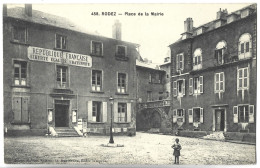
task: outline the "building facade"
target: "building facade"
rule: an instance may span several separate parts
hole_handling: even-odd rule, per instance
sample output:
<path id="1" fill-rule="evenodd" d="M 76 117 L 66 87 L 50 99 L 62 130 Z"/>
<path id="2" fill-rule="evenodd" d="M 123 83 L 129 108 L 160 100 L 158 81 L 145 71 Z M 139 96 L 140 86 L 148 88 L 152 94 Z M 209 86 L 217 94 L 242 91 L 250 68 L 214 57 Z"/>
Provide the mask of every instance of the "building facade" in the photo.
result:
<path id="1" fill-rule="evenodd" d="M 256 132 L 256 80 L 256 51 L 257 13 L 256 4 L 253 4 L 230 14 L 225 10 L 220 9 L 215 20 L 195 28 L 193 25 L 193 19 L 188 17 L 184 24 L 185 31 L 180 39 L 169 46 L 171 50 L 171 76 L 172 88 L 171 92 L 172 100 L 172 107 L 173 125 L 174 129 L 214 131 L 235 132 Z"/>
<path id="2" fill-rule="evenodd" d="M 121 26 L 119 22 L 115 22 L 113 29 L 114 38 L 108 38 L 89 33 L 75 25 L 67 19 L 34 10 L 32 10 L 32 5 L 25 5 L 25 8 L 8 8 L 4 4 L 3 17 L 3 41 L 4 81 L 4 125 L 7 132 L 14 130 L 18 132 L 27 130 L 32 132 L 45 133 L 58 127 L 75 128 L 89 133 L 108 134 L 112 120 L 114 133 L 125 134 L 135 134 L 136 100 L 136 58 L 139 54 L 137 50 L 138 45 L 121 40 Z M 108 101 L 111 96 L 113 101 Z"/>

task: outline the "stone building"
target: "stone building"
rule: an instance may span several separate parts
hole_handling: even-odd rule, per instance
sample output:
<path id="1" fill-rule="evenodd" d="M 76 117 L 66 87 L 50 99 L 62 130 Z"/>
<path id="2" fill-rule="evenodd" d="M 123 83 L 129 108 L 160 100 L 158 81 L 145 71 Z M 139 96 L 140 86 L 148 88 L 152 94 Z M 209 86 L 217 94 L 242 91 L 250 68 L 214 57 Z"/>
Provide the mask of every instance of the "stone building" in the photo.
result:
<path id="1" fill-rule="evenodd" d="M 7 133 L 22 134 L 26 132 L 42 135 L 49 131 L 62 135 L 71 132 L 81 130 L 89 133 L 108 134 L 111 121 L 111 108 L 113 112 L 113 128 L 114 133 L 123 134 L 135 134 L 136 120 L 136 59 L 139 55 L 137 49 L 139 45 L 121 40 L 121 24 L 117 21 L 113 27 L 113 34 L 114 38 L 109 38 L 88 32 L 67 19 L 38 11 L 32 9 L 32 5 L 29 4 L 24 7 L 8 8 L 5 4 L 3 10 L 3 58 L 4 104 L 4 126 Z M 111 96 L 113 99 L 112 103 L 108 100 Z"/>
<path id="2" fill-rule="evenodd" d="M 172 105 L 173 125 L 174 129 L 214 131 L 235 132 L 256 132 L 256 62 L 257 18 L 257 13 L 256 4 L 254 4 L 229 14 L 226 9 L 218 11 L 216 19 L 210 22 L 194 28 L 192 18 L 188 18 L 184 23 L 184 32 L 179 40 L 169 46 L 171 50 L 171 74 L 172 88 L 171 92 L 172 100 Z"/>

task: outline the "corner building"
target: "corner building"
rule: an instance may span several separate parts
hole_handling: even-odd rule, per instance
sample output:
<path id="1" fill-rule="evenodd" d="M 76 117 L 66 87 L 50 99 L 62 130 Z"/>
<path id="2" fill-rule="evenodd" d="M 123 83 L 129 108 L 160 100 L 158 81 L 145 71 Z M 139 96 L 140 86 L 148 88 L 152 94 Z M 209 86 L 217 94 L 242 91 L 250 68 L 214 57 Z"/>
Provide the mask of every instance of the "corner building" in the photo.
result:
<path id="1" fill-rule="evenodd" d="M 109 130 L 111 123 L 111 110 L 112 108 L 113 132 L 119 134 L 135 134 L 136 79 L 135 74 L 136 58 L 139 54 L 136 49 L 138 45 L 121 40 L 121 24 L 116 21 L 113 30 L 114 38 L 108 38 L 87 32 L 66 19 L 38 11 L 32 9 L 32 5 L 25 5 L 25 8 L 20 7 L 16 8 L 8 8 L 4 4 L 3 13 L 3 30 L 4 92 L 4 126 L 7 133 L 16 133 L 29 132 L 35 134 L 43 135 L 50 130 L 55 130 L 59 127 L 68 129 L 76 129 L 95 134 L 109 134 Z M 113 97 L 113 103 L 109 102 L 109 97 Z"/>
<path id="2" fill-rule="evenodd" d="M 256 3 L 229 14 L 226 10 L 221 10 L 217 12 L 217 18 L 210 22 L 195 28 L 191 17 L 184 22 L 184 27 L 185 31 L 182 35 L 181 39 L 170 45 L 172 66 L 171 73 L 171 83 L 173 126 L 174 129 L 233 132 L 251 132 L 255 133 L 256 129 L 256 60 L 257 52 L 256 38 L 257 31 L 256 27 L 257 23 L 257 14 Z"/>

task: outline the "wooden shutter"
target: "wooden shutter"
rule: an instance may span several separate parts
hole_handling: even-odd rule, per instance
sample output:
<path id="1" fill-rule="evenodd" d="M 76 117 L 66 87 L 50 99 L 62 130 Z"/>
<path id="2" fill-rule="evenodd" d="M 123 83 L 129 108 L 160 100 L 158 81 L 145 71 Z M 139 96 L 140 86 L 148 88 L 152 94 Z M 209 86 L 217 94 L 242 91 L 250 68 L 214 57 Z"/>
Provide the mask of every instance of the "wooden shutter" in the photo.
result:
<path id="1" fill-rule="evenodd" d="M 14 119 L 13 117 L 14 121 L 15 122 L 21 122 L 21 97 L 13 97 L 13 109 Z"/>
<path id="2" fill-rule="evenodd" d="M 183 83 L 182 92 L 184 96 L 185 94 L 185 79 L 183 79 Z"/>
<path id="3" fill-rule="evenodd" d="M 92 121 L 92 101 L 88 101 L 88 121 Z"/>
<path id="4" fill-rule="evenodd" d="M 249 105 L 249 123 L 254 123 L 254 105 Z"/>
<path id="5" fill-rule="evenodd" d="M 193 93 L 193 78 L 190 78 L 189 81 L 189 95 L 192 95 Z"/>
<path id="6" fill-rule="evenodd" d="M 234 123 L 238 123 L 238 106 L 234 106 L 233 109 L 233 121 Z"/>
<path id="7" fill-rule="evenodd" d="M 222 75 L 223 76 L 222 80 L 223 79 L 222 83 L 223 81 L 223 91 L 225 91 L 225 76 L 223 71 L 222 73 L 219 74 Z M 221 80 L 221 76 L 220 77 Z"/>
<path id="8" fill-rule="evenodd" d="M 186 119 L 185 116 L 186 110 L 184 108 L 183 111 L 183 122 L 184 124 Z"/>
<path id="9" fill-rule="evenodd" d="M 176 71 L 180 70 L 179 69 L 179 55 L 176 55 Z"/>
<path id="10" fill-rule="evenodd" d="M 28 107 L 29 98 L 27 97 L 23 97 L 22 100 L 22 122 L 24 123 L 28 123 L 29 120 Z"/>
<path id="11" fill-rule="evenodd" d="M 107 122 L 107 110 L 108 106 L 107 108 L 107 102 L 102 102 L 102 111 L 103 121 L 101 122 Z"/>
<path id="12" fill-rule="evenodd" d="M 176 97 L 177 95 L 177 81 L 173 81 L 173 96 Z"/>
<path id="13" fill-rule="evenodd" d="M 200 76 L 199 79 L 200 93 L 203 93 L 203 76 Z"/>
<path id="14" fill-rule="evenodd" d="M 184 69 L 184 54 L 180 55 L 182 56 L 182 69 Z"/>
<path id="15" fill-rule="evenodd" d="M 174 109 L 173 112 L 173 123 L 177 123 L 177 109 Z"/>
<path id="16" fill-rule="evenodd" d="M 131 103 L 127 103 L 127 122 L 131 122 Z"/>
<path id="17" fill-rule="evenodd" d="M 200 108 L 200 123 L 203 123 L 204 115 L 204 113 L 203 108 Z"/>
<path id="18" fill-rule="evenodd" d="M 193 123 L 193 109 L 188 109 L 189 123 Z"/>
<path id="19" fill-rule="evenodd" d="M 118 122 L 118 102 L 114 102 L 114 107 L 112 113 L 112 114 L 114 117 L 114 122 Z"/>

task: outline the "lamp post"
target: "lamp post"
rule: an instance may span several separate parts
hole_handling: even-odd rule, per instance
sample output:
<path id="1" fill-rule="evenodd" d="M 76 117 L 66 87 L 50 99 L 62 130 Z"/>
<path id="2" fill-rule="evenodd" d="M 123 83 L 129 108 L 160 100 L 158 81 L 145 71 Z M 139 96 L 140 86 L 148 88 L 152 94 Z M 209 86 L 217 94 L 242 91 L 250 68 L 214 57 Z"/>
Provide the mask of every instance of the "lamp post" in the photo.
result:
<path id="1" fill-rule="evenodd" d="M 114 143 L 112 130 L 113 124 L 113 118 L 112 120 L 113 116 L 113 102 L 114 98 L 113 100 L 112 96 L 110 96 L 109 100 L 111 108 L 111 120 L 110 133 L 110 138 L 109 143 L 113 143 L 112 144 Z"/>

